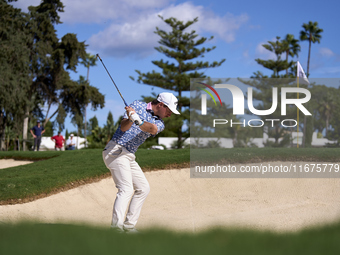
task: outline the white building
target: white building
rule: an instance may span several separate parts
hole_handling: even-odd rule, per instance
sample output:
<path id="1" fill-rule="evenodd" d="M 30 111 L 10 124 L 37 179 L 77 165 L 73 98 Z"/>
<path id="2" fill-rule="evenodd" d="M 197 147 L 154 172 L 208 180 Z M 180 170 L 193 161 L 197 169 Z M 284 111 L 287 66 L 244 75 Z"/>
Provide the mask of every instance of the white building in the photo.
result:
<path id="1" fill-rule="evenodd" d="M 38 150 L 43 151 L 54 150 L 55 148 L 55 142 L 51 140 L 51 137 L 42 137 L 41 140 L 40 149 Z M 86 139 L 81 137 L 75 136 L 73 138 L 76 142 L 76 149 L 80 149 L 85 148 L 85 143 Z M 65 137 L 65 145 L 67 140 Z"/>
<path id="2" fill-rule="evenodd" d="M 233 148 L 233 138 L 224 138 L 202 137 L 199 138 L 189 138 L 185 140 L 184 144 L 188 144 L 188 145 L 192 143 L 203 147 L 207 145 L 209 141 L 218 141 L 221 148 Z M 336 143 L 325 138 L 317 138 L 317 133 L 314 131 L 312 139 L 312 147 L 322 147 L 329 143 L 331 144 Z M 263 138 L 255 138 L 251 139 L 250 143 L 254 144 L 261 149 L 267 141 L 275 142 L 275 138 L 269 138 L 267 134 L 263 132 Z M 177 137 L 158 137 L 158 144 L 166 146 L 167 149 L 171 149 L 171 145 L 176 141 L 177 141 Z M 303 134 L 302 132 L 296 133 L 298 132 L 292 132 L 293 146 L 297 146 L 297 143 L 302 144 Z M 283 139 L 280 137 L 279 142 Z"/>

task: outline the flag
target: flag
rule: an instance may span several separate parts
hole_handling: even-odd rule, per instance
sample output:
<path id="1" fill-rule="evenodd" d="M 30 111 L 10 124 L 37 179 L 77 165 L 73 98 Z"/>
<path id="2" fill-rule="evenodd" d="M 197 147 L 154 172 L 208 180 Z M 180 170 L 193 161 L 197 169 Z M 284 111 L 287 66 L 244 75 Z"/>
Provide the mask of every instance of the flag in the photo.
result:
<path id="1" fill-rule="evenodd" d="M 303 81 L 307 83 L 308 85 L 309 83 L 308 79 L 304 72 L 302 67 L 299 62 L 298 60 L 297 62 L 297 77 L 301 78 L 301 81 Z"/>

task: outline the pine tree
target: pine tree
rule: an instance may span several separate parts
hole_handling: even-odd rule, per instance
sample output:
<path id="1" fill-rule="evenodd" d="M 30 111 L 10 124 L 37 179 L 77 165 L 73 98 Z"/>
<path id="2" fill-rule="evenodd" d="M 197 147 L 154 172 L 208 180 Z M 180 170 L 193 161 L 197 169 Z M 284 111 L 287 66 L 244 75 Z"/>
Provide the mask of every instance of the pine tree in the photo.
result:
<path id="1" fill-rule="evenodd" d="M 287 34 L 285 38 L 282 41 L 282 45 L 283 49 L 286 54 L 286 61 L 288 64 L 288 56 L 290 56 L 293 58 L 294 56 L 298 56 L 298 52 L 302 49 L 301 48 L 298 42 L 299 42 L 298 40 L 293 37 L 295 36 L 291 34 Z M 287 65 L 286 74 L 287 79 L 289 77 L 289 73 L 288 72 L 289 67 Z M 293 65 L 294 67 L 296 66 L 294 65 Z M 293 69 L 296 70 L 296 68 Z"/>
<path id="2" fill-rule="evenodd" d="M 189 110 L 190 102 L 188 98 L 183 96 L 183 92 L 190 91 L 190 78 L 206 78 L 205 73 L 199 71 L 203 69 L 212 68 L 220 66 L 226 59 L 222 59 L 220 62 L 215 61 L 212 63 L 200 61 L 193 62 L 191 61 L 199 57 L 204 57 L 204 54 L 209 52 L 215 48 L 215 46 L 210 48 L 199 47 L 206 42 L 213 39 L 213 36 L 208 39 L 204 37 L 198 38 L 196 31 L 187 32 L 188 28 L 195 23 L 198 22 L 198 18 L 185 22 L 176 19 L 172 17 L 167 19 L 159 16 L 171 29 L 170 33 L 157 27 L 155 32 L 160 38 L 159 43 L 161 46 L 154 48 L 159 52 L 165 55 L 170 60 L 156 60 L 151 62 L 163 71 L 161 72 L 154 71 L 146 73 L 136 70 L 138 74 L 138 82 L 144 84 L 159 87 L 168 90 L 172 90 L 178 92 L 178 108 L 182 115 L 173 115 L 170 121 L 165 121 L 168 131 L 171 131 L 178 136 L 177 148 L 181 148 L 183 143 L 183 138 L 190 136 L 188 131 L 183 132 L 182 129 L 183 124 L 188 122 L 189 118 Z"/>
<path id="3" fill-rule="evenodd" d="M 263 44 L 262 46 L 266 49 L 272 52 L 276 55 L 276 60 L 272 60 L 272 59 L 269 60 L 255 59 L 256 62 L 264 67 L 273 71 L 273 73 L 270 78 L 276 78 L 280 77 L 280 76 L 279 72 L 285 70 L 289 68 L 293 65 L 293 62 L 288 62 L 287 60 L 283 60 L 281 59 L 281 55 L 286 52 L 286 44 L 281 41 L 279 36 L 277 36 L 275 42 L 269 41 L 268 40 L 268 44 Z"/>

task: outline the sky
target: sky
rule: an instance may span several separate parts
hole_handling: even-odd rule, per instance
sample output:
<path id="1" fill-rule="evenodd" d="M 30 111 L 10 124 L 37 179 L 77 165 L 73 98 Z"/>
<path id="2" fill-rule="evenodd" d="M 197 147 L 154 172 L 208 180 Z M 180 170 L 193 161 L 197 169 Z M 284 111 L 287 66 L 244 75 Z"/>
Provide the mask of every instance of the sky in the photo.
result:
<path id="1" fill-rule="evenodd" d="M 261 0 L 240 0 L 236 1 L 214 0 L 207 1 L 201 0 L 185 1 L 169 0 L 63 0 L 64 7 L 64 13 L 60 13 L 62 24 L 56 26 L 57 33 L 59 38 L 68 33 L 75 33 L 79 41 L 84 41 L 87 45 L 87 52 L 100 55 L 123 96 L 128 103 L 146 96 L 150 96 L 152 92 L 159 93 L 165 90 L 155 87 L 138 83 L 128 78 L 132 76 L 137 78 L 136 70 L 143 72 L 162 71 L 152 64 L 153 60 L 165 59 L 165 56 L 155 50 L 158 45 L 159 36 L 154 33 L 157 27 L 165 30 L 169 28 L 157 15 L 167 18 L 173 17 L 183 21 L 188 21 L 198 17 L 198 22 L 189 27 L 188 32 L 195 30 L 200 37 L 215 37 L 202 46 L 208 47 L 217 46 L 214 50 L 206 54 L 202 60 L 211 62 L 226 59 L 222 66 L 204 70 L 205 75 L 215 78 L 239 77 L 248 78 L 258 71 L 271 76 L 270 71 L 257 64 L 255 58 L 266 59 L 274 58 L 274 54 L 263 48 L 262 44 L 272 41 L 279 35 L 282 39 L 288 34 L 292 34 L 298 39 L 304 23 L 317 21 L 319 25 L 324 31 L 320 42 L 312 45 L 311 51 L 310 78 L 340 78 L 340 34 L 338 33 L 340 1 L 334 0 L 317 1 L 313 0 L 287 0 L 283 1 Z M 87 120 L 96 115 L 101 127 L 106 123 L 108 112 L 112 112 L 115 122 L 124 111 L 124 104 L 99 60 L 96 66 L 91 68 L 89 79 L 91 85 L 97 87 L 101 93 L 105 95 L 105 107 L 96 111 L 91 111 L 91 105 L 87 109 Z M 300 42 L 301 52 L 294 60 L 299 60 L 305 72 L 307 68 L 308 41 Z M 41 0 L 20 0 L 12 5 L 26 11 L 29 5 L 37 6 Z M 84 67 L 79 65 L 76 73 L 70 73 L 72 79 L 78 80 L 80 75 L 87 76 L 87 71 Z M 65 124 L 68 131 L 75 131 L 76 128 L 67 117 Z"/>

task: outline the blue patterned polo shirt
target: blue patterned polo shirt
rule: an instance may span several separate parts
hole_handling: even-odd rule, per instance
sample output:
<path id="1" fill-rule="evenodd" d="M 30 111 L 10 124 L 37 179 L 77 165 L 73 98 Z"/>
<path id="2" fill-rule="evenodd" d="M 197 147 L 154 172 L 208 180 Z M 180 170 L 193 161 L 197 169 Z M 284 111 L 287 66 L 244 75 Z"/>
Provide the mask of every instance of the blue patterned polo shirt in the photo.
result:
<path id="1" fill-rule="evenodd" d="M 148 138 L 151 136 L 156 136 L 146 132 L 142 131 L 139 126 L 133 123 L 130 129 L 124 132 L 121 129 L 120 125 L 113 136 L 111 140 L 124 147 L 131 153 L 135 153 L 140 145 Z M 157 134 L 164 130 L 165 126 L 163 120 L 153 114 L 152 110 L 146 108 L 149 104 L 136 100 L 129 106 L 134 109 L 139 116 L 142 121 L 145 121 L 156 125 L 158 130 Z M 126 111 L 123 118 L 129 119 L 128 118 Z"/>

